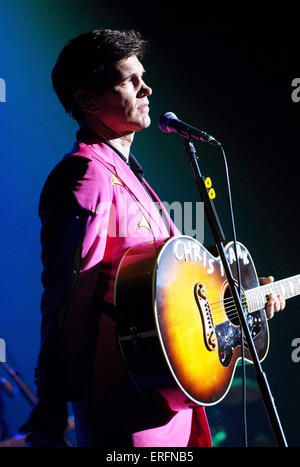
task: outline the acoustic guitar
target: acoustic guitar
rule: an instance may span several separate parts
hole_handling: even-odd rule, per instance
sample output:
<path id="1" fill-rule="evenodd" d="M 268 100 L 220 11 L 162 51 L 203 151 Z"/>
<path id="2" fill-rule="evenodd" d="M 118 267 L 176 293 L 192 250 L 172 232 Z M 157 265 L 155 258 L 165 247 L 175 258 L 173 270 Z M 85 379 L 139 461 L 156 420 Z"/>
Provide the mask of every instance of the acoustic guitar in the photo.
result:
<path id="1" fill-rule="evenodd" d="M 215 251 L 207 249 L 195 239 L 183 235 L 156 242 L 147 243 L 130 248 L 123 257 L 117 273 L 115 289 L 115 303 L 120 312 L 117 334 L 119 349 L 124 362 L 137 387 L 146 392 L 154 388 L 167 401 L 172 409 L 180 410 L 198 405 L 208 406 L 220 402 L 229 391 L 236 367 L 241 358 L 241 331 L 238 315 L 220 258 Z M 300 294 L 300 275 L 260 286 L 253 261 L 246 247 L 238 242 L 236 259 L 234 244 L 230 242 L 224 247 L 234 279 L 237 279 L 237 258 L 239 262 L 242 280 L 241 301 L 260 362 L 267 356 L 269 345 L 269 332 L 265 310 L 266 296 L 271 292 L 280 293 L 287 299 Z M 245 341 L 245 360 L 251 363 L 251 356 Z"/>

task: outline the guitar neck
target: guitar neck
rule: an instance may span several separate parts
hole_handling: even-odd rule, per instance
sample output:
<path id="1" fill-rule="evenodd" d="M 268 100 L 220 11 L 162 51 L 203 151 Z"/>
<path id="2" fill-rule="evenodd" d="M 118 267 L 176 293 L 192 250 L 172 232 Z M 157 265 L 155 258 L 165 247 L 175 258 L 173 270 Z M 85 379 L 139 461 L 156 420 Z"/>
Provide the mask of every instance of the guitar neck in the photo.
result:
<path id="1" fill-rule="evenodd" d="M 264 308 L 266 303 L 266 296 L 271 293 L 280 294 L 286 299 L 294 297 L 300 294 L 300 274 L 293 276 L 288 278 L 271 283 L 267 284 L 245 291 L 246 299 L 247 299 L 248 311 L 251 312 L 257 311 Z"/>

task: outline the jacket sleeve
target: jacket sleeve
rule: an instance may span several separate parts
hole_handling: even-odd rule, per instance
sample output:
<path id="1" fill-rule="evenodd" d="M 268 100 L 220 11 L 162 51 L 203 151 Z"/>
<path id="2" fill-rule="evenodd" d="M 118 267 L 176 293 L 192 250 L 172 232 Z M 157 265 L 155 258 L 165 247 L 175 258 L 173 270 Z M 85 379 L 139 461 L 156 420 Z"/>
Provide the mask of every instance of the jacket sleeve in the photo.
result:
<path id="1" fill-rule="evenodd" d="M 94 307 L 95 292 L 99 278 L 99 267 L 102 257 L 98 255 L 97 262 L 92 269 L 82 272 L 82 265 L 85 256 L 93 253 L 93 244 L 101 242 L 101 248 L 96 250 L 104 253 L 106 240 L 105 234 L 99 239 L 95 226 L 97 206 L 103 201 L 110 202 L 112 195 L 105 172 L 95 169 L 95 162 L 87 158 L 79 156 L 70 156 L 62 161 L 48 177 L 41 194 L 39 210 L 42 225 L 41 234 L 42 258 L 43 267 L 42 280 L 44 289 L 41 302 L 42 321 L 41 328 L 41 343 L 37 368 L 37 396 L 43 400 L 60 400 L 64 401 L 77 400 L 81 397 L 85 377 L 88 370 L 89 359 L 96 336 L 95 332 L 97 320 L 102 310 Z M 101 219 L 102 233 L 106 229 L 109 213 Z M 77 313 L 71 313 L 74 300 L 77 306 Z M 79 296 L 81 300 L 78 308 Z"/>

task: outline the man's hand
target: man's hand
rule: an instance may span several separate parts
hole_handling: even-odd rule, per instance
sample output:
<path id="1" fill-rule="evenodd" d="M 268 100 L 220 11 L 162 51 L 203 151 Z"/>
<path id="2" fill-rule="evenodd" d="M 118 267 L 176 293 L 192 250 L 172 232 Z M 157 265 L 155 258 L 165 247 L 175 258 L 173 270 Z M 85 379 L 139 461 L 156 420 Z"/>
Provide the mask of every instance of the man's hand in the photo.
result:
<path id="1" fill-rule="evenodd" d="M 273 318 L 275 312 L 282 311 L 285 307 L 285 300 L 283 296 L 279 294 L 277 295 L 273 293 L 270 293 L 267 297 L 267 302 L 265 308 L 267 316 L 268 320 L 269 319 Z M 260 285 L 264 285 L 275 281 L 273 276 L 269 276 L 267 277 L 263 277 L 259 278 L 259 281 Z"/>

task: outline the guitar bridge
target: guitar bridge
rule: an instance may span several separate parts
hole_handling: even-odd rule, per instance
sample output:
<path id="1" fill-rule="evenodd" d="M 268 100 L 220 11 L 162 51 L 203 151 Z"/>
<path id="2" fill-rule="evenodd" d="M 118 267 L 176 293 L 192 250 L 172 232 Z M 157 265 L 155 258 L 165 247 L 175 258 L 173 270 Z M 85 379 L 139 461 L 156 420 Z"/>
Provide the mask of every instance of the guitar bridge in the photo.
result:
<path id="1" fill-rule="evenodd" d="M 213 323 L 209 302 L 207 298 L 204 294 L 205 288 L 203 284 L 197 283 L 194 289 L 195 298 L 199 309 L 202 320 L 204 340 L 206 346 L 209 351 L 215 350 L 217 346 L 217 339 Z"/>

